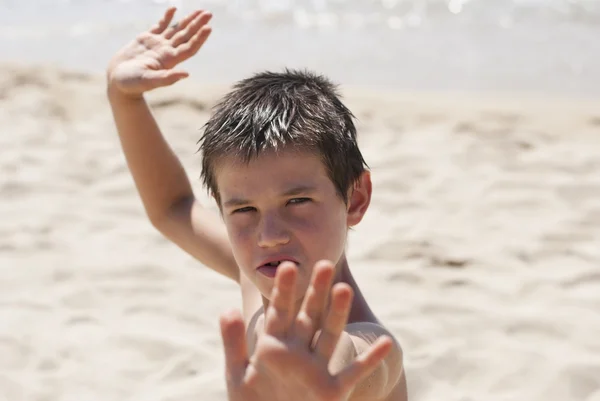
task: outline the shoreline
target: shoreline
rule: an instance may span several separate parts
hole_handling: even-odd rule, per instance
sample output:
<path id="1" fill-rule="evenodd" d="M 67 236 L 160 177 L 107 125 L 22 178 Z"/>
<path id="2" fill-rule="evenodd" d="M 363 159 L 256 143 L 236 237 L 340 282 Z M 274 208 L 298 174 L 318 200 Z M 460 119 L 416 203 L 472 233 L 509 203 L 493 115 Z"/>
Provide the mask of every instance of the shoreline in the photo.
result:
<path id="1" fill-rule="evenodd" d="M 366 100 L 383 101 L 401 104 L 409 104 L 414 107 L 418 107 L 459 111 L 485 109 L 489 104 L 507 111 L 518 111 L 519 107 L 533 108 L 536 112 L 543 113 L 549 111 L 543 108 L 561 109 L 569 113 L 579 114 L 597 112 L 600 116 L 600 97 L 568 94 L 546 94 L 533 91 L 515 91 L 511 92 L 495 91 L 484 91 L 412 90 L 391 89 L 372 85 L 347 84 L 332 79 L 345 99 L 362 98 Z M 104 73 L 99 71 L 95 72 L 79 68 L 67 68 L 51 63 L 40 63 L 17 61 L 12 62 L 0 61 L 0 72 L 33 77 L 40 73 L 52 78 L 61 77 L 89 82 L 97 86 L 104 86 L 105 78 Z M 203 92 L 199 97 L 213 97 L 225 93 L 236 82 L 214 84 L 204 83 L 193 74 L 189 77 L 170 87 L 160 88 L 147 94 L 149 98 L 179 95 L 187 99 L 193 96 L 196 89 Z M 0 82 L 10 80 L 5 76 Z M 273 67 L 274 72 L 282 69 Z"/>

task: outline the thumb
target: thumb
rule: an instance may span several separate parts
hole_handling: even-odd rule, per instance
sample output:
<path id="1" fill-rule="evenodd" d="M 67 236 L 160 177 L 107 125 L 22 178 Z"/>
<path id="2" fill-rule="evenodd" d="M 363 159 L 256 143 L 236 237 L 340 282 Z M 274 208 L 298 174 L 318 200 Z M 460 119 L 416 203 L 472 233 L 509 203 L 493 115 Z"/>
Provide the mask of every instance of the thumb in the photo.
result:
<path id="1" fill-rule="evenodd" d="M 152 82 L 152 86 L 157 87 L 169 86 L 180 80 L 188 77 L 189 75 L 186 71 L 168 70 L 150 70 L 152 71 L 147 71 L 144 78 Z"/>
<path id="2" fill-rule="evenodd" d="M 241 381 L 244 376 L 246 368 L 248 364 L 248 355 L 245 334 L 245 327 L 243 319 L 238 310 L 232 310 L 220 316 L 220 326 L 222 339 L 225 353 L 226 375 L 228 381 L 232 380 L 233 382 Z"/>

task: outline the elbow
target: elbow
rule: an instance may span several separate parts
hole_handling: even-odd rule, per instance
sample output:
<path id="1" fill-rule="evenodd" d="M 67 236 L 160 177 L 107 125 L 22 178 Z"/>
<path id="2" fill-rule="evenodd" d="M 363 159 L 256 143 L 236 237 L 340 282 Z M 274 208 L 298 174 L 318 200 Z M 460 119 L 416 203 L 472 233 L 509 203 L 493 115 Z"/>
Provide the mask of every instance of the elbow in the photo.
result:
<path id="1" fill-rule="evenodd" d="M 171 224 L 170 224 L 176 217 L 186 213 L 189 214 L 193 205 L 194 197 L 185 196 L 175 201 L 166 207 L 156 208 L 151 209 L 146 207 L 146 214 L 148 219 L 154 228 L 160 232 L 165 234 Z"/>
<path id="2" fill-rule="evenodd" d="M 155 210 L 146 208 L 145 210 L 147 218 L 153 227 L 157 230 L 161 232 L 164 230 L 167 223 L 169 219 L 169 211 L 164 209 L 159 209 Z"/>
<path id="3" fill-rule="evenodd" d="M 166 223 L 168 219 L 166 214 L 151 213 L 147 213 L 148 220 L 149 220 L 152 226 L 155 229 L 160 232 L 163 233 L 165 230 Z"/>

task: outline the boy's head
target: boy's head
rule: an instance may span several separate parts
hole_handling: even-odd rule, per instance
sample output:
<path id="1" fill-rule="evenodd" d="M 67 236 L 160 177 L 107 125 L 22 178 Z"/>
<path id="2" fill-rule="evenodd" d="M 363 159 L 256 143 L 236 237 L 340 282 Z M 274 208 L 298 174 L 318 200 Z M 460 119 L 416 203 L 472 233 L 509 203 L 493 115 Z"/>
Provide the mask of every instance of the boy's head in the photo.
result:
<path id="1" fill-rule="evenodd" d="M 238 82 L 216 107 L 212 116 L 205 125 L 205 130 L 200 142 L 200 149 L 203 155 L 202 170 L 202 181 L 220 205 L 220 193 L 215 177 L 215 167 L 223 156 L 232 156 L 246 163 L 265 151 L 278 151 L 284 148 L 293 148 L 314 153 L 321 158 L 335 187 L 342 199 L 346 201 L 347 191 L 365 170 L 366 164 L 358 147 L 355 127 L 352 114 L 341 101 L 334 85 L 324 77 L 302 71 L 286 70 L 282 73 L 264 72 Z"/>
<path id="2" fill-rule="evenodd" d="M 292 259 L 299 265 L 299 285 L 305 289 L 314 263 L 320 259 L 328 259 L 337 264 L 343 253 L 348 228 L 360 221 L 370 201 L 371 191 L 370 177 L 358 146 L 352 113 L 341 102 L 333 84 L 323 77 L 307 72 L 286 70 L 281 73 L 264 72 L 238 82 L 215 108 L 214 113 L 204 127 L 204 133 L 199 142 L 203 158 L 201 177 L 208 190 L 214 197 L 225 221 L 235 257 L 240 266 L 266 297 L 270 292 L 270 282 L 260 266 L 271 258 Z"/>

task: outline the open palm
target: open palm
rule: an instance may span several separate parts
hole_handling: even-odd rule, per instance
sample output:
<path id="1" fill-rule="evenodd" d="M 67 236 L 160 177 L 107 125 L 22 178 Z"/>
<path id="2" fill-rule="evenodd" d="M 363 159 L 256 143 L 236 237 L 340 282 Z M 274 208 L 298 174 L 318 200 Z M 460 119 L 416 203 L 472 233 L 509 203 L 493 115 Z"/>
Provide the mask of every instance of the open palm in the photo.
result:
<path id="1" fill-rule="evenodd" d="M 135 96 L 158 87 L 170 85 L 188 76 L 187 72 L 174 69 L 177 65 L 195 55 L 210 35 L 211 29 L 207 24 L 213 16 L 208 12 L 199 10 L 193 12 L 185 17 L 176 24 L 171 25 L 176 9 L 172 7 L 167 9 L 161 20 L 153 27 L 149 31 L 141 33 L 136 39 L 120 50 L 110 62 L 107 74 L 109 80 L 122 93 Z"/>
<path id="2" fill-rule="evenodd" d="M 337 344 L 343 336 L 349 313 L 353 294 L 350 285 L 338 283 L 331 290 L 330 303 L 328 295 L 335 267 L 329 262 L 322 262 L 315 267 L 312 279 L 300 310 L 296 315 L 294 309 L 296 272 L 296 266 L 290 263 L 283 263 L 278 269 L 272 298 L 265 314 L 265 332 L 259 337 L 254 354 L 249 359 L 246 346 L 244 323 L 238 311 L 221 318 L 221 327 L 225 350 L 227 386 L 230 401 L 347 401 L 356 385 L 363 379 L 370 375 L 392 348 L 391 338 L 381 337 L 366 351 L 336 374 L 330 373 L 329 366 Z"/>

